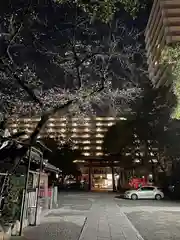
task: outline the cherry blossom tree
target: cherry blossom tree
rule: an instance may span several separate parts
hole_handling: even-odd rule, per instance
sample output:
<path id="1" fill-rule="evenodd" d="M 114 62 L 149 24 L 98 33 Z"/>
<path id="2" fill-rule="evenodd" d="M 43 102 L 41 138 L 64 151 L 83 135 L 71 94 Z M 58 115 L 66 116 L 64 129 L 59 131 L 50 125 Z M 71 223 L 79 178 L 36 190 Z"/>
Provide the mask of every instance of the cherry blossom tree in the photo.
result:
<path id="1" fill-rule="evenodd" d="M 98 21 L 92 23 L 86 14 L 81 12 L 76 8 L 74 9 L 58 5 L 55 3 L 50 6 L 43 6 L 35 8 L 31 6 L 26 5 L 21 9 L 17 9 L 4 13 L 1 18 L 0 35 L 0 77 L 0 89 L 1 112 L 11 115 L 33 115 L 37 114 L 41 115 L 41 119 L 31 137 L 31 142 L 34 142 L 40 131 L 51 115 L 58 113 L 60 115 L 80 116 L 96 114 L 97 109 L 104 109 L 104 114 L 116 116 L 129 109 L 129 103 L 137 98 L 141 92 L 139 79 L 146 74 L 145 68 L 143 60 L 144 56 L 144 51 L 138 41 L 139 35 L 137 31 L 133 29 L 129 30 L 121 21 L 115 20 L 108 24 L 104 24 Z"/>

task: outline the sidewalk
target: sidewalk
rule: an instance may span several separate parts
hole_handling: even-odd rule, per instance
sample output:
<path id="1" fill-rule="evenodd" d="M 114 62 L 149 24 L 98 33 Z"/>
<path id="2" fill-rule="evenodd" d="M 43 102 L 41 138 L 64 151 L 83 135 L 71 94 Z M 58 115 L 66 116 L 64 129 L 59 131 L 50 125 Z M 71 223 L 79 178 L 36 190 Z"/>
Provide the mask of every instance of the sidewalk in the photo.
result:
<path id="1" fill-rule="evenodd" d="M 141 236 L 131 223 L 123 212 L 122 213 L 119 207 L 118 207 L 114 201 L 109 199 L 107 202 L 100 200 L 98 202 L 94 203 L 91 211 L 87 219 L 87 221 L 81 235 L 80 240 L 143 240 L 142 236 Z"/>
<path id="2" fill-rule="evenodd" d="M 24 238 L 21 240 L 143 240 L 143 239 L 138 232 L 131 223 L 126 216 L 116 204 L 114 200 L 114 195 L 110 194 L 97 193 L 85 193 L 80 195 L 76 194 L 69 194 L 59 197 L 61 203 L 59 209 L 53 210 L 45 217 L 39 226 L 28 228 L 24 232 Z"/>

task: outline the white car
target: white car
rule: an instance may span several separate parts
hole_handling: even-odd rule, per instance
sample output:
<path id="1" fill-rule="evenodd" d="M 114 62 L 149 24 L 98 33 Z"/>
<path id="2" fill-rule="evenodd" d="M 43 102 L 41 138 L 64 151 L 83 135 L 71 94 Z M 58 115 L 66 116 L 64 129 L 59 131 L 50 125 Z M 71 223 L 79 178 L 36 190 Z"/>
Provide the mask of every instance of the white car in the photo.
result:
<path id="1" fill-rule="evenodd" d="M 134 200 L 141 199 L 153 199 L 160 200 L 164 198 L 164 194 L 160 188 L 159 187 L 151 186 L 143 186 L 136 190 L 130 190 L 125 192 L 124 197 L 130 199 Z"/>

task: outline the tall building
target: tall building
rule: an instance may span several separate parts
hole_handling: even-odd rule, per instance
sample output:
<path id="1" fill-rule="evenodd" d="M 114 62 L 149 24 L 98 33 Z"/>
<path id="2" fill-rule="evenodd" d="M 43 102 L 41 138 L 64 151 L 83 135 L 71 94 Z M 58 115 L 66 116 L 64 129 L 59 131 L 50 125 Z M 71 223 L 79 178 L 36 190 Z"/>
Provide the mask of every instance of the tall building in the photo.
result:
<path id="1" fill-rule="evenodd" d="M 168 76 L 168 71 L 171 71 L 171 66 L 163 63 L 162 58 L 169 45 L 173 47 L 176 43 L 180 42 L 180 0 L 154 0 L 154 1 L 145 33 L 145 39 L 148 65 L 149 77 L 155 87 L 157 88 L 164 85 L 170 87 L 173 79 Z"/>
<path id="2" fill-rule="evenodd" d="M 111 126 L 115 125 L 118 120 L 127 120 L 123 118 L 103 117 L 90 118 L 86 118 L 84 122 L 79 122 L 78 118 L 53 117 L 55 118 L 50 118 L 45 127 L 41 132 L 39 137 L 42 138 L 48 137 L 58 139 L 63 145 L 69 138 L 73 143 L 73 149 L 80 149 L 82 153 L 81 159 L 74 160 L 79 164 L 82 173 L 84 177 L 96 187 L 110 188 L 111 189 L 113 185 L 113 181 L 112 177 L 116 172 L 121 175 L 122 180 L 126 184 L 129 177 L 133 175 L 133 169 L 131 168 L 128 170 L 121 169 L 119 164 L 120 158 L 119 156 L 111 156 L 103 154 L 103 147 L 102 145 L 104 140 L 105 134 Z M 28 134 L 22 137 L 27 138 L 32 133 L 36 126 L 40 118 L 35 117 L 33 118 L 14 118 L 9 121 L 9 126 L 10 132 L 15 133 L 19 131 L 24 131 Z M 139 165 L 141 161 L 139 160 L 142 158 L 141 151 L 142 153 L 140 143 L 135 135 L 135 146 L 132 151 L 130 148 L 126 153 L 124 157 L 132 157 L 135 164 Z M 155 158 L 154 150 L 149 150 L 149 157 L 150 161 Z"/>
<path id="3" fill-rule="evenodd" d="M 55 138 L 61 142 L 62 144 L 69 139 L 72 139 L 74 149 L 80 149 L 85 158 L 88 157 L 102 157 L 103 155 L 102 145 L 105 134 L 109 127 L 115 124 L 118 119 L 111 117 L 106 117 L 86 118 L 84 123 L 80 123 L 78 118 L 62 118 L 57 117 L 53 118 L 50 118 L 45 128 L 40 132 L 40 138 L 50 137 L 51 138 Z M 39 120 L 39 118 L 17 118 L 10 121 L 9 124 L 10 131 L 14 133 L 18 131 L 25 131 L 27 134 L 23 137 L 26 138 L 31 134 Z M 124 120 L 122 117 L 118 120 Z"/>

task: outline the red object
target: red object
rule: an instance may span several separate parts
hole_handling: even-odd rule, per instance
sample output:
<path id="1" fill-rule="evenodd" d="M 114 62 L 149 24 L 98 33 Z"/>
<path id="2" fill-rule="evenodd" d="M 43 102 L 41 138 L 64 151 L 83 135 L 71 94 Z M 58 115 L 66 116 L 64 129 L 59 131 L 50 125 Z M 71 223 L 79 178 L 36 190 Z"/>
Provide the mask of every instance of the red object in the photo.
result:
<path id="1" fill-rule="evenodd" d="M 147 179 L 145 178 L 132 178 L 129 182 L 129 184 L 132 188 L 137 189 L 142 186 L 148 185 Z"/>
<path id="2" fill-rule="evenodd" d="M 45 190 L 44 189 L 40 189 L 39 194 L 40 197 L 45 197 Z M 49 188 L 48 191 L 48 197 L 51 197 L 52 195 L 52 188 Z"/>

